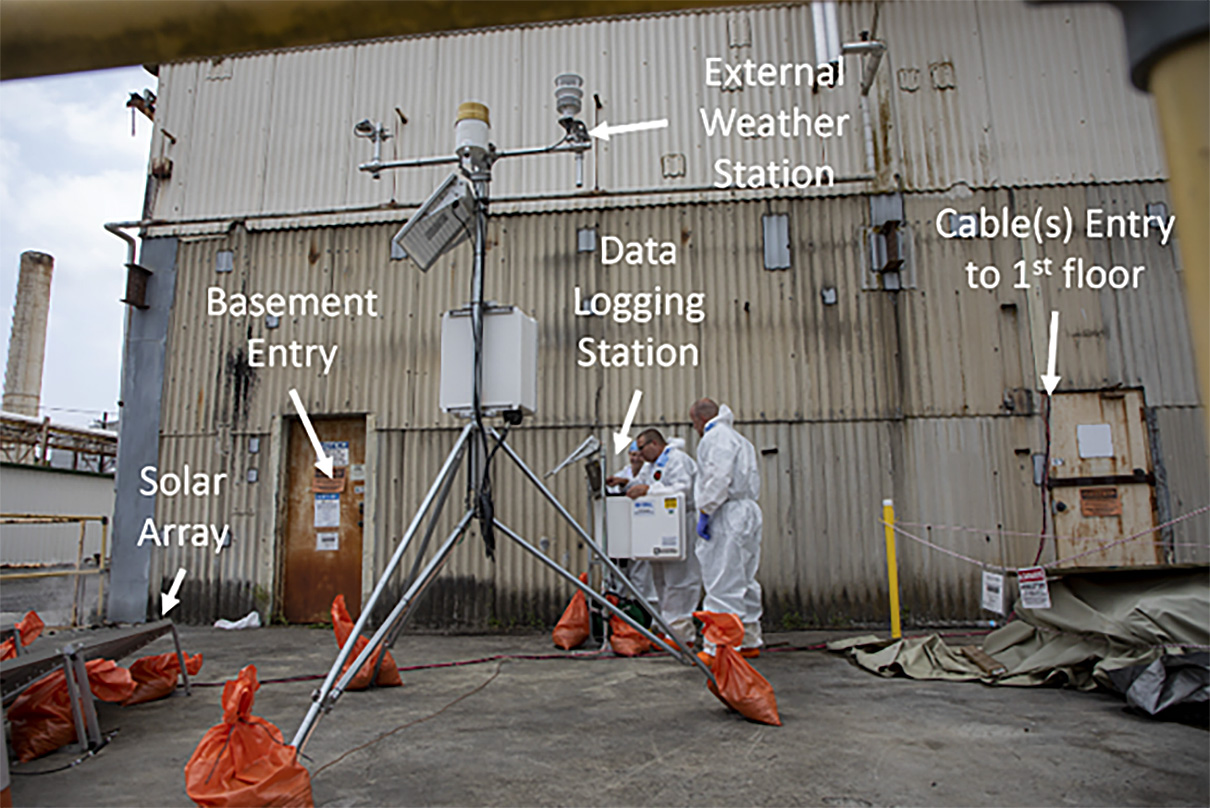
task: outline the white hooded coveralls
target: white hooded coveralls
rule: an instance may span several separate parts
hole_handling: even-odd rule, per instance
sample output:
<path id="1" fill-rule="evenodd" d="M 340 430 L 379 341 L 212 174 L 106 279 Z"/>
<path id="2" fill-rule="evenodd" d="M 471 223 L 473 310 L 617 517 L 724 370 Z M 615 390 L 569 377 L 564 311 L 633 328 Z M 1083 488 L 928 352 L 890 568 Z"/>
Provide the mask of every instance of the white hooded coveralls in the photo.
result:
<path id="1" fill-rule="evenodd" d="M 696 610 L 701 594 L 702 577 L 698 559 L 690 548 L 685 561 L 632 561 L 629 570 L 631 581 L 659 610 L 661 616 L 684 643 L 693 644 L 696 636 L 692 614 Z M 682 528 L 691 548 L 695 532 L 697 511 L 694 505 L 694 479 L 698 470 L 695 461 L 676 444 L 684 442 L 674 438 L 655 462 L 645 464 L 632 484 L 649 485 L 648 495 L 680 493 L 684 495 L 685 507 Z"/>
<path id="2" fill-rule="evenodd" d="M 705 595 L 702 610 L 737 614 L 745 627 L 744 648 L 759 648 L 763 643 L 760 625 L 762 612 L 760 584 L 756 581 L 762 534 L 762 513 L 757 501 L 760 491 L 760 478 L 756 454 L 752 444 L 733 429 L 734 413 L 723 404 L 717 416 L 707 424 L 697 449 L 698 474 L 695 486 L 695 498 L 698 509 L 709 516 L 709 541 L 697 536 L 696 553 L 700 565 Z M 707 653 L 715 650 L 707 644 Z"/>

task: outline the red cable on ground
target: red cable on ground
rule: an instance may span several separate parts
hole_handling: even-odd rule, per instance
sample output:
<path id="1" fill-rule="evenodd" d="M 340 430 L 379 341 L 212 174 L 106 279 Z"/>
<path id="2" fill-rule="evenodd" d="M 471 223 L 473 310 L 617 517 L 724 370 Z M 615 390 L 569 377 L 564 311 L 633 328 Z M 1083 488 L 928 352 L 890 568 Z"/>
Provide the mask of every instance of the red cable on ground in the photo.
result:
<path id="1" fill-rule="evenodd" d="M 467 666 L 502 660 L 529 660 L 538 661 L 561 660 L 590 660 L 621 659 L 628 658 L 599 651 L 565 654 L 500 654 L 472 659 L 404 666 L 397 666 L 400 672 Z M 292 677 L 284 677 L 260 680 L 260 685 L 283 683 L 290 683 L 319 680 L 324 678 L 327 674 L 315 674 Z M 804 646 L 781 646 L 764 649 L 764 653 L 796 651 L 815 651 L 827 649 L 827 642 Z M 943 638 L 974 636 L 980 636 L 992 633 L 989 631 L 976 631 L 963 633 L 949 633 L 937 635 Z M 192 687 L 223 687 L 227 682 L 191 682 Z M 650 651 L 632 658 L 667 656 L 666 651 Z M 930 636 L 926 634 L 917 637 Z"/>

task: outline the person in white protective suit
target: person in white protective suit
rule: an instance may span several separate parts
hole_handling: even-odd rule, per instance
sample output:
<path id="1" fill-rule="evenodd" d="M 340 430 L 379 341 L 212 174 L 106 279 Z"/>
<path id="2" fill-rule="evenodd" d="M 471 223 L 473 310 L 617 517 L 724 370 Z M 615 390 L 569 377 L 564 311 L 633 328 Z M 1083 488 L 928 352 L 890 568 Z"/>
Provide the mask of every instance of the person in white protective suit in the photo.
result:
<path id="1" fill-rule="evenodd" d="M 692 646 L 696 638 L 693 615 L 701 596 L 701 572 L 697 556 L 691 550 L 684 561 L 633 561 L 631 565 L 631 580 L 644 595 L 653 589 L 660 615 L 686 647 Z M 683 445 L 683 441 L 667 442 L 659 430 L 647 429 L 635 439 L 639 450 L 646 462 L 635 481 L 627 488 L 626 495 L 633 499 L 651 494 L 683 494 L 685 502 L 683 531 L 687 537 L 693 536 L 696 509 L 693 502 L 694 481 L 697 471 L 696 462 L 675 443 Z M 651 590 L 646 587 L 647 578 L 652 582 Z"/>
<path id="2" fill-rule="evenodd" d="M 632 441 L 629 448 L 629 464 L 618 471 L 613 475 L 606 478 L 606 484 L 610 489 L 608 493 L 613 494 L 619 494 L 624 493 L 626 488 L 637 478 L 645 462 L 638 448 L 637 443 Z"/>
<path id="3" fill-rule="evenodd" d="M 697 448 L 698 475 L 695 486 L 695 501 L 700 513 L 697 526 L 696 554 L 699 561 L 705 593 L 702 610 L 737 614 L 746 629 L 740 653 L 748 658 L 758 656 L 763 643 L 760 622 L 762 614 L 761 587 L 756 580 L 762 535 L 762 513 L 757 501 L 760 491 L 760 478 L 755 451 L 751 443 L 734 429 L 734 413 L 725 405 L 720 406 L 710 399 L 701 399 L 689 410 L 693 426 L 701 438 Z M 707 642 L 701 655 L 712 658 L 715 648 Z"/>

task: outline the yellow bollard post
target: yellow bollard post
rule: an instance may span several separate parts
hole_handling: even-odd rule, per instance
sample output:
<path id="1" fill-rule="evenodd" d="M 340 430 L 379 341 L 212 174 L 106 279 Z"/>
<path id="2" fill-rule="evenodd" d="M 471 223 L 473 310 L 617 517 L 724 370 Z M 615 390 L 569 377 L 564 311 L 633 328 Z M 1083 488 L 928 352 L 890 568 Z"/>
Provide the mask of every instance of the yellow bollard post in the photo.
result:
<path id="1" fill-rule="evenodd" d="M 890 600 L 891 620 L 891 633 L 893 639 L 900 639 L 902 635 L 901 625 L 896 547 L 894 532 L 894 524 L 895 520 L 892 499 L 884 499 L 883 504 L 883 520 L 885 524 L 885 534 Z"/>

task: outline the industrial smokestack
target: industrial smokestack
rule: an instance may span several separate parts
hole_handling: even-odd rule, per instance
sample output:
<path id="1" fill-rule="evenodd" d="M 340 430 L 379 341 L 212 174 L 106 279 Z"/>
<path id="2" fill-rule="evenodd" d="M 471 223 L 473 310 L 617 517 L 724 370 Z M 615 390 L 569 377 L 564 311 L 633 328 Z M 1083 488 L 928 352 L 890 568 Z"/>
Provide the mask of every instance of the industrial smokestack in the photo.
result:
<path id="1" fill-rule="evenodd" d="M 54 258 L 34 250 L 21 253 L 20 270 L 16 293 L 2 407 L 5 411 L 34 417 L 38 417 Z"/>

